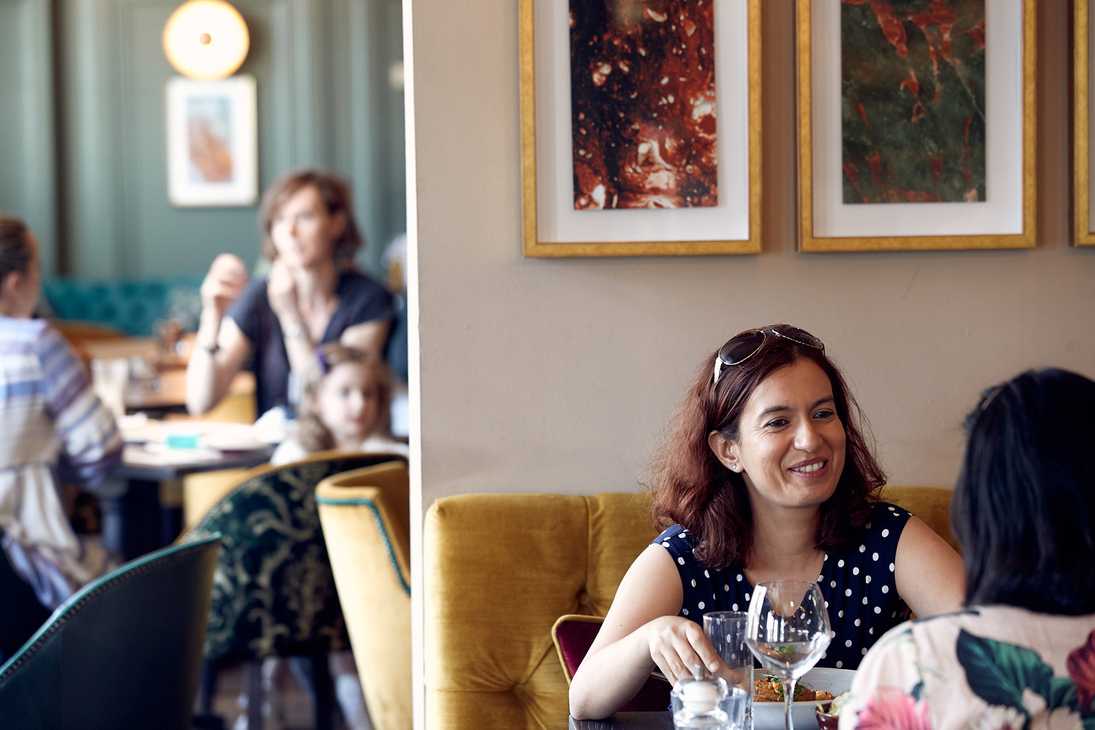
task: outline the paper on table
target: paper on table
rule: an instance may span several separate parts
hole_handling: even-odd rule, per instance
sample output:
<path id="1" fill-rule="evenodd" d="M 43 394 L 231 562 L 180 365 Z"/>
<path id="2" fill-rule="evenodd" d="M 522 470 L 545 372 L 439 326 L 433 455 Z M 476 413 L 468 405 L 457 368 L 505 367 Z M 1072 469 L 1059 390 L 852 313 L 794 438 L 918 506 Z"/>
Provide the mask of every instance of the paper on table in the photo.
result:
<path id="1" fill-rule="evenodd" d="M 198 463 L 208 461 L 215 461 L 222 458 L 222 453 L 214 449 L 205 448 L 185 449 L 175 449 L 155 444 L 126 445 L 123 458 L 126 464 L 134 466 L 171 466 Z"/>
<path id="2" fill-rule="evenodd" d="M 169 445 L 173 451 L 187 452 L 191 457 L 196 449 L 227 451 L 247 451 L 265 448 L 270 444 L 259 436 L 250 424 L 246 424 L 191 420 L 169 421 L 158 421 L 140 417 L 127 417 L 118 421 L 125 442 L 130 444 Z"/>

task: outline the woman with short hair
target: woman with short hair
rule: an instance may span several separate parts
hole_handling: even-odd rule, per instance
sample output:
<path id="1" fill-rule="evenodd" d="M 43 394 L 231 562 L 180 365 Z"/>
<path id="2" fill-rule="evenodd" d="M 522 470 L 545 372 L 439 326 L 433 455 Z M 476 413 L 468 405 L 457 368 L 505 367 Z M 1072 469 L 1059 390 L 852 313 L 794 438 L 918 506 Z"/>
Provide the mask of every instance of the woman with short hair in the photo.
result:
<path id="1" fill-rule="evenodd" d="M 353 266 L 354 256 L 364 242 L 354 217 L 349 186 L 342 178 L 321 171 L 303 170 L 282 177 L 265 193 L 261 207 L 262 253 L 272 263 L 269 275 L 249 282 L 245 264 L 233 254 L 220 254 L 214 261 L 201 287 L 202 312 L 187 375 L 187 407 L 195 415 L 209 410 L 224 398 L 235 375 L 247 365 L 256 376 L 256 403 L 259 414 L 279 406 L 292 411 L 295 404 L 292 390 L 319 376 L 315 355 L 315 346 L 336 341 L 382 358 L 395 306 L 393 297 L 383 286 Z"/>
<path id="2" fill-rule="evenodd" d="M 1091 449 L 1095 439 L 1095 382 L 1079 374 L 1057 369 L 1029 371 L 988 390 L 967 420 L 968 440 L 962 470 L 951 505 L 952 525 L 964 553 L 966 582 L 965 608 L 961 612 L 903 623 L 882 638 L 862 662 L 840 720 L 840 728 L 902 727 L 913 728 L 1075 728 L 1095 726 L 1095 470 Z"/>
<path id="3" fill-rule="evenodd" d="M 653 500 L 654 517 L 664 531 L 639 555 L 623 579 L 599 633 L 570 685 L 570 709 L 575 718 L 606 717 L 632 698 L 655 667 L 673 682 L 704 668 L 719 669 L 718 655 L 703 633 L 702 616 L 709 611 L 748 609 L 752 587 L 763 581 L 786 579 L 819 582 L 836 635 L 819 665 L 854 669 L 873 642 L 913 610 L 922 615 L 958 607 L 962 590 L 960 560 L 953 550 L 919 519 L 877 497 L 886 479 L 861 435 L 857 405 L 820 339 L 785 323 L 740 332 L 703 361 L 679 411 L 674 432 L 656 465 Z"/>

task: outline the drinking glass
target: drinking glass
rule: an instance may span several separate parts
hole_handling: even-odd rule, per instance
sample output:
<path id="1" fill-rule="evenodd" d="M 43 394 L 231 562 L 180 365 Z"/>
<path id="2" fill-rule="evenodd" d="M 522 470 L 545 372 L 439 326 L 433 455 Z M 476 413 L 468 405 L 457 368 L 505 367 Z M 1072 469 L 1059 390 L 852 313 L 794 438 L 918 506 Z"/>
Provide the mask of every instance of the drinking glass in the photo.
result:
<path id="1" fill-rule="evenodd" d="M 746 643 L 746 633 L 748 614 L 742 611 L 715 611 L 704 614 L 704 632 L 721 658 L 723 663 L 716 675 L 724 679 L 730 687 L 738 687 L 745 693 L 746 699 L 744 729 L 751 730 L 752 726 L 753 672 L 754 658 Z"/>
<path id="2" fill-rule="evenodd" d="M 744 713 L 746 701 L 744 691 L 737 687 L 729 687 L 725 681 L 719 677 L 682 678 L 675 686 L 671 694 L 672 713 L 675 730 L 743 730 Z"/>
<path id="3" fill-rule="evenodd" d="M 782 679 L 784 691 L 785 730 L 793 730 L 791 711 L 795 685 L 798 679 L 816 664 L 828 646 L 833 636 L 823 596 L 816 583 L 799 581 L 770 581 L 756 586 L 752 594 L 748 613 L 746 644 L 764 668 Z"/>
<path id="4" fill-rule="evenodd" d="M 93 390 L 107 408 L 118 420 L 125 415 L 125 397 L 130 375 L 128 359 L 122 358 L 114 358 L 108 359 L 94 358 L 91 362 L 92 380 Z"/>

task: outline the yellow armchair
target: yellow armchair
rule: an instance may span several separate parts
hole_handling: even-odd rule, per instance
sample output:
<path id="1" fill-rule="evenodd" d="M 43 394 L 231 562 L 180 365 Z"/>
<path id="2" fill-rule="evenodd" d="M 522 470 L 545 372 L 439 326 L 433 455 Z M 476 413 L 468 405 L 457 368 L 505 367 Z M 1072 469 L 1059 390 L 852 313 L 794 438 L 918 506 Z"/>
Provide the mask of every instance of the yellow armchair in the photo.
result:
<path id="1" fill-rule="evenodd" d="M 403 730 L 412 726 L 410 597 L 409 508 L 408 472 L 404 461 L 393 461 L 332 476 L 319 484 L 316 495 L 319 514 L 338 593 L 373 726 L 380 730 Z"/>
<path id="2" fill-rule="evenodd" d="M 558 617 L 567 614 L 605 615 L 626 568 L 657 533 L 651 522 L 648 495 L 641 493 L 579 495 L 527 494 L 466 494 L 440 499 L 428 511 L 425 524 L 426 717 L 430 730 L 490 727 L 519 729 L 567 728 L 569 687 L 552 642 L 551 628 Z M 946 518 L 951 490 L 932 488 L 887 488 L 882 498 L 908 508 L 946 538 L 950 535 Z"/>

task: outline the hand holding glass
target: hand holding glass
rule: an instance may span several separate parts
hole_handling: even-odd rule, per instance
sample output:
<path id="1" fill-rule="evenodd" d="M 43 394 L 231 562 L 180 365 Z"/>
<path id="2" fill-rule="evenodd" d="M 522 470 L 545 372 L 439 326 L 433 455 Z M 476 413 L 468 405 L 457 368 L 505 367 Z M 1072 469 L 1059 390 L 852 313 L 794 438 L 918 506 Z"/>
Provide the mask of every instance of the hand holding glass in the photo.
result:
<path id="1" fill-rule="evenodd" d="M 765 669 L 781 678 L 784 686 L 785 730 L 792 730 L 791 708 L 796 681 L 814 666 L 828 647 L 832 637 L 829 619 L 822 594 L 816 583 L 797 581 L 771 581 L 756 586 L 752 595 L 748 614 L 746 644 Z"/>

